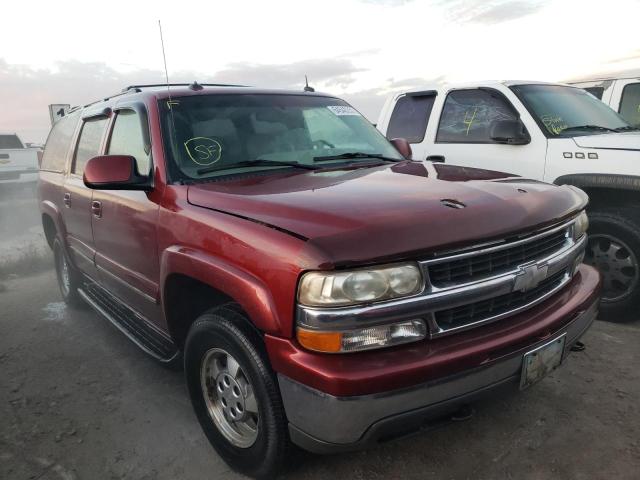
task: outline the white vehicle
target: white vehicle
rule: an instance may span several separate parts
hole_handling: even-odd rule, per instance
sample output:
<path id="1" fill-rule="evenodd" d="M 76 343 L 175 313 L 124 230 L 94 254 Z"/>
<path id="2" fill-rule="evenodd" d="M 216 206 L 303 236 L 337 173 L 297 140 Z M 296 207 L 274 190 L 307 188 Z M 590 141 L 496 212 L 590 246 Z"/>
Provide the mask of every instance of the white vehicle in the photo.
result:
<path id="1" fill-rule="evenodd" d="M 628 78 L 605 78 L 591 79 L 582 81 L 570 82 L 570 84 L 582 88 L 587 91 L 619 113 L 628 122 L 632 125 L 640 127 L 640 77 L 630 77 Z"/>
<path id="2" fill-rule="evenodd" d="M 39 165 L 38 156 L 41 149 L 37 147 L 26 147 L 15 133 L 0 133 L 0 185 L 11 183 L 26 183 L 35 184 L 38 179 L 38 173 Z"/>
<path id="3" fill-rule="evenodd" d="M 377 126 L 389 138 L 405 138 L 411 143 L 414 159 L 502 171 L 552 183 L 575 185 L 588 193 L 590 198 L 590 239 L 586 262 L 598 267 L 603 274 L 604 284 L 602 308 L 604 314 L 611 320 L 622 320 L 634 316 L 640 304 L 640 132 L 617 113 L 583 89 L 567 85 L 520 81 L 494 81 L 460 85 L 436 85 L 392 95 L 383 107 Z"/>

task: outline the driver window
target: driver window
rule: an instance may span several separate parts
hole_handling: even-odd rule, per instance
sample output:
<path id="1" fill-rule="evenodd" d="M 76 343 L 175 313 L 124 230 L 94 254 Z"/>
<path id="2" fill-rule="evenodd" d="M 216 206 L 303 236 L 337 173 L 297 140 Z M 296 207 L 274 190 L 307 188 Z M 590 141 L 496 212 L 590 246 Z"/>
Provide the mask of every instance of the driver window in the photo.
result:
<path id="1" fill-rule="evenodd" d="M 490 137 L 491 124 L 495 121 L 502 120 L 518 120 L 514 107 L 503 99 L 484 90 L 474 89 L 476 90 L 460 90 L 449 93 L 446 99 L 437 133 L 436 142 L 445 143 L 494 143 Z"/>
<path id="2" fill-rule="evenodd" d="M 138 114 L 131 110 L 123 110 L 118 112 L 115 121 L 108 149 L 108 154 L 113 155 L 128 155 L 133 156 L 136 160 L 138 171 L 141 175 L 149 175 L 150 167 L 149 155 L 145 152 L 141 122 Z"/>

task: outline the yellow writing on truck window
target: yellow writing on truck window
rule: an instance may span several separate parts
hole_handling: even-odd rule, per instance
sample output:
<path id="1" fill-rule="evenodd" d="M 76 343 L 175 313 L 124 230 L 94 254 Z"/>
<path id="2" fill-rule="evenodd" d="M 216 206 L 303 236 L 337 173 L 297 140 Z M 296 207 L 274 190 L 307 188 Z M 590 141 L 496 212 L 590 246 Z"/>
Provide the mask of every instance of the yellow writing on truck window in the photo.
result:
<path id="1" fill-rule="evenodd" d="M 204 137 L 195 137 L 183 142 L 188 155 L 194 163 L 203 166 L 211 165 L 220 160 L 222 152 L 222 148 L 221 144 L 212 138 Z"/>
<path id="2" fill-rule="evenodd" d="M 569 127 L 560 116 L 554 115 L 545 115 L 541 117 L 541 120 L 545 126 L 548 130 L 550 132 L 557 135 L 567 128 Z"/>
<path id="3" fill-rule="evenodd" d="M 471 115 L 469 111 L 465 111 L 465 114 L 463 122 L 466 126 L 467 124 L 466 134 L 468 137 L 470 129 L 476 117 L 478 109 L 478 107 L 474 107 L 473 112 Z"/>

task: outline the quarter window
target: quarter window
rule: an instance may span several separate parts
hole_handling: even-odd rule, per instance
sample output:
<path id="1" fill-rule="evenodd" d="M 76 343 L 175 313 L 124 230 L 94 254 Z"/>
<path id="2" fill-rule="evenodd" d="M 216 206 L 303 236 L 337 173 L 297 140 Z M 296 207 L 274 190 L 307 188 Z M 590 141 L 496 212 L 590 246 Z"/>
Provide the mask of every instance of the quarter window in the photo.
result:
<path id="1" fill-rule="evenodd" d="M 622 95 L 619 112 L 623 118 L 633 126 L 640 127 L 640 83 L 632 83 L 626 85 L 623 90 Z"/>
<path id="2" fill-rule="evenodd" d="M 501 120 L 517 120 L 518 116 L 513 106 L 497 95 L 485 90 L 460 90 L 449 93 L 445 102 L 438 129 L 436 142 L 445 143 L 493 143 L 490 137 L 490 130 L 493 122 Z"/>
<path id="3" fill-rule="evenodd" d="M 88 160 L 98 155 L 100 151 L 101 142 L 108 119 L 105 116 L 100 118 L 87 120 L 83 125 L 75 155 L 73 173 L 81 175 Z"/>
<path id="4" fill-rule="evenodd" d="M 79 117 L 79 111 L 66 116 L 56 122 L 52 128 L 47 140 L 42 159 L 41 169 L 47 171 L 62 172 L 65 167 L 67 156 L 69 152 L 73 135 L 76 129 Z"/>
<path id="5" fill-rule="evenodd" d="M 602 100 L 604 89 L 603 87 L 587 87 L 583 89 L 600 100 Z"/>
<path id="6" fill-rule="evenodd" d="M 435 99 L 435 95 L 405 95 L 397 101 L 389 122 L 387 130 L 387 139 L 400 138 L 404 138 L 411 143 L 419 143 L 423 141 L 429 119 Z"/>
<path id="7" fill-rule="evenodd" d="M 128 109 L 118 112 L 110 139 L 108 150 L 108 154 L 115 155 L 129 155 L 135 157 L 138 171 L 142 175 L 148 175 L 150 168 L 149 156 L 145 151 L 141 121 L 139 115 L 135 112 Z"/>

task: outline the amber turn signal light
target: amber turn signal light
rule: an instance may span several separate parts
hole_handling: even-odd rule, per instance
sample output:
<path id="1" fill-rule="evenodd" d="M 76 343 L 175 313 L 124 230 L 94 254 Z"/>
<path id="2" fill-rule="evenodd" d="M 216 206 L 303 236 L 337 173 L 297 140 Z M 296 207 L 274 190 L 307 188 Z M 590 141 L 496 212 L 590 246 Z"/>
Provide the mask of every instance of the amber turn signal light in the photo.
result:
<path id="1" fill-rule="evenodd" d="M 327 353 L 337 353 L 341 351 L 342 345 L 342 332 L 323 332 L 298 328 L 297 333 L 297 337 L 300 344 L 307 349 Z"/>

